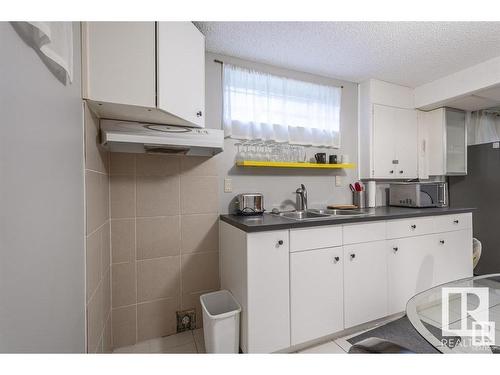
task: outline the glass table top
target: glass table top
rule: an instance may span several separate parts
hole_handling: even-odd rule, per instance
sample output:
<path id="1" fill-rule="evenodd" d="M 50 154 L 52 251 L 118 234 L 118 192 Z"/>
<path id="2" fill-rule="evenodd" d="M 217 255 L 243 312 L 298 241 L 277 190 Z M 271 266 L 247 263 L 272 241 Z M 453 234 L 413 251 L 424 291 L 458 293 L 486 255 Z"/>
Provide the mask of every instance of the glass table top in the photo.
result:
<path id="1" fill-rule="evenodd" d="M 492 274 L 464 279 L 437 286 L 416 295 L 408 301 L 406 309 L 407 316 L 414 327 L 427 341 L 442 353 L 500 353 L 500 274 Z"/>

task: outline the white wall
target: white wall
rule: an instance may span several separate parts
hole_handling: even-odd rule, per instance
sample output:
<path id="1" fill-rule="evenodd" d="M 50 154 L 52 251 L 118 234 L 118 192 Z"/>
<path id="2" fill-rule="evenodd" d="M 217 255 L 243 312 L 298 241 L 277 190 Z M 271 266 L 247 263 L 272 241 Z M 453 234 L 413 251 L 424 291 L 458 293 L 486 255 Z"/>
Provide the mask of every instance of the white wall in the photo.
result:
<path id="1" fill-rule="evenodd" d="M 358 173 L 357 169 L 328 171 L 314 170 L 247 169 L 234 167 L 236 150 L 234 146 L 235 140 L 225 139 L 225 152 L 218 156 L 220 204 L 220 213 L 227 213 L 230 202 L 238 193 L 249 192 L 260 192 L 264 194 L 265 208 L 270 211 L 274 206 L 289 207 L 295 203 L 295 191 L 301 183 L 305 184 L 309 194 L 309 207 L 324 206 L 329 203 L 352 203 L 352 197 L 348 185 L 357 179 Z M 341 115 L 341 150 L 312 148 L 308 149 L 308 156 L 312 156 L 316 152 L 325 152 L 329 154 L 348 154 L 351 162 L 357 163 L 357 144 L 358 128 L 357 111 L 358 91 L 356 83 L 332 79 L 279 68 L 263 64 L 246 61 L 226 56 L 207 53 L 206 58 L 206 126 L 210 128 L 221 128 L 222 100 L 221 71 L 222 65 L 213 61 L 217 59 L 226 62 L 249 67 L 292 78 L 339 86 L 343 86 L 342 92 Z M 223 191 L 225 177 L 232 179 L 233 193 L 227 193 Z M 342 186 L 335 187 L 335 175 L 342 176 Z"/>
<path id="2" fill-rule="evenodd" d="M 2 116 L 0 128 L 0 352 L 85 352 L 85 291 L 83 141 L 83 133 L 80 74 L 79 27 L 75 22 L 74 83 L 65 87 L 49 71 L 34 51 L 23 42 L 9 23 L 0 22 L 0 43 L 3 52 L 0 64 L 0 112 Z"/>

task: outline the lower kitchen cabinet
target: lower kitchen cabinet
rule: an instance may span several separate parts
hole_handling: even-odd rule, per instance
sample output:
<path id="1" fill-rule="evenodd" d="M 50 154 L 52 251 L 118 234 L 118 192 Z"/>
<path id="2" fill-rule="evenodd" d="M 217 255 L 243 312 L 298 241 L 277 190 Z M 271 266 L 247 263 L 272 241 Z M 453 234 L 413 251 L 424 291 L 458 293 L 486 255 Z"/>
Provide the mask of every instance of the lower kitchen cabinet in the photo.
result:
<path id="1" fill-rule="evenodd" d="M 387 265 L 386 252 L 386 240 L 349 245 L 345 245 L 343 249 L 344 267 L 344 316 L 345 328 L 352 327 L 363 323 L 381 318 L 388 315 Z"/>
<path id="2" fill-rule="evenodd" d="M 432 250 L 433 245 L 431 236 L 420 236 L 390 240 L 387 241 L 387 259 L 388 301 L 388 313 L 392 314 L 404 311 L 408 300 L 417 293 L 430 288 L 434 285 L 434 279 L 435 255 Z"/>
<path id="3" fill-rule="evenodd" d="M 389 314 L 405 311 L 407 301 L 416 294 L 437 285 L 467 277 L 473 276 L 472 257 L 472 229 L 461 230 L 392 240 L 387 241 L 388 296 L 389 306 Z"/>
<path id="4" fill-rule="evenodd" d="M 290 318 L 289 253 L 289 230 L 248 233 L 221 221 L 220 226 L 220 260 L 221 288 L 229 290 L 240 304 L 242 308 L 240 324 L 240 346 L 244 353 L 269 353 L 288 348 L 290 344 Z"/>
<path id="5" fill-rule="evenodd" d="M 343 329 L 343 261 L 342 247 L 327 248 L 290 253 L 290 289 L 291 297 L 290 301 L 291 321 L 291 341 L 292 345 L 298 344 L 339 331 Z"/>
<path id="6" fill-rule="evenodd" d="M 472 276 L 472 258 L 470 249 L 472 246 L 472 229 L 467 229 L 453 232 L 440 233 L 432 236 L 433 240 L 434 257 L 436 265 L 434 271 L 434 284 L 437 285 L 456 280 Z"/>
<path id="7" fill-rule="evenodd" d="M 293 346 L 306 343 L 387 316 L 405 311 L 407 301 L 416 294 L 439 284 L 472 276 L 472 215 L 468 213 L 347 224 L 248 233 L 225 222 L 220 223 L 220 257 L 221 287 L 230 291 L 242 306 L 241 317 L 240 346 L 244 353 L 267 353 L 287 350 Z"/>

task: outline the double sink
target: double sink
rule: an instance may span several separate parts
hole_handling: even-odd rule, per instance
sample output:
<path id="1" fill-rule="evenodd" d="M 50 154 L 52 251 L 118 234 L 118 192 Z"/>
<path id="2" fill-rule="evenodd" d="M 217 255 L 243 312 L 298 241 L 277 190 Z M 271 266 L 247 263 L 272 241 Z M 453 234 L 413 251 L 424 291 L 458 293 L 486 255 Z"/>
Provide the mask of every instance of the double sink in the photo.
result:
<path id="1" fill-rule="evenodd" d="M 339 209 L 309 209 L 304 211 L 297 211 L 274 213 L 272 214 L 274 215 L 293 220 L 302 221 L 322 220 L 326 219 L 339 218 L 343 218 L 365 216 L 372 214 L 361 210 L 351 209 L 347 210 Z"/>

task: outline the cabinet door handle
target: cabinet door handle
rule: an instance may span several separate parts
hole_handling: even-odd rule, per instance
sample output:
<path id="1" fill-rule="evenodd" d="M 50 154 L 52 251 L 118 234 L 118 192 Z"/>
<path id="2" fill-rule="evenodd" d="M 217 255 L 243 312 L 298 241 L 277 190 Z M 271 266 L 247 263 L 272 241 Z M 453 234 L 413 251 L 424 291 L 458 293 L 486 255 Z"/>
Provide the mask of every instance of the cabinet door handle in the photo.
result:
<path id="1" fill-rule="evenodd" d="M 351 260 L 352 260 L 356 257 L 355 253 L 351 253 L 350 256 Z"/>
<path id="2" fill-rule="evenodd" d="M 337 256 L 335 257 L 334 258 L 334 263 L 335 263 L 339 262 L 340 258 Z"/>
<path id="3" fill-rule="evenodd" d="M 396 245 L 394 248 L 393 246 L 393 251 L 396 252 L 398 251 L 398 247 Z"/>
<path id="4" fill-rule="evenodd" d="M 414 229 L 412 230 L 416 229 L 416 225 L 414 223 L 412 226 L 411 224 L 411 229 Z"/>
<path id="5" fill-rule="evenodd" d="M 202 111 L 198 111 L 196 114 L 197 117 L 202 117 Z"/>
<path id="6" fill-rule="evenodd" d="M 452 221 L 456 224 L 460 223 L 459 222 L 458 218 L 457 220 Z"/>
<path id="7" fill-rule="evenodd" d="M 438 241 L 441 243 L 439 244 L 445 244 L 445 241 L 443 240 Z"/>
<path id="8" fill-rule="evenodd" d="M 277 245 L 279 246 L 283 245 L 284 241 L 283 243 L 283 240 L 278 240 Z"/>

